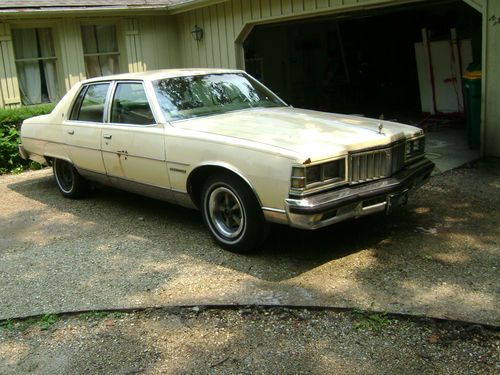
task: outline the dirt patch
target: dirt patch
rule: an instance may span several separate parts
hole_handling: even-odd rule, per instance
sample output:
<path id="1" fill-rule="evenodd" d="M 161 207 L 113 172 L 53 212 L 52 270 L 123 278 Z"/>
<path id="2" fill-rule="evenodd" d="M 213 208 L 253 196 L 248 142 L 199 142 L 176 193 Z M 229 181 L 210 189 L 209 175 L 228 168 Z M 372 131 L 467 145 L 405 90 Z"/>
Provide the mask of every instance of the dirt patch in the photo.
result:
<path id="1" fill-rule="evenodd" d="M 424 374 L 491 374 L 500 372 L 499 332 L 476 325 L 465 325 L 429 320 L 412 320 L 388 315 L 324 311 L 295 310 L 280 308 L 263 309 L 245 308 L 230 310 L 204 310 L 197 307 L 192 309 L 158 310 L 127 314 L 115 313 L 91 313 L 62 317 L 43 331 L 38 323 L 21 327 L 24 322 L 12 323 L 10 327 L 0 328 L 0 373 L 5 374 L 37 373 L 42 374 L 248 374 L 308 374 L 333 373 L 352 374 Z"/>

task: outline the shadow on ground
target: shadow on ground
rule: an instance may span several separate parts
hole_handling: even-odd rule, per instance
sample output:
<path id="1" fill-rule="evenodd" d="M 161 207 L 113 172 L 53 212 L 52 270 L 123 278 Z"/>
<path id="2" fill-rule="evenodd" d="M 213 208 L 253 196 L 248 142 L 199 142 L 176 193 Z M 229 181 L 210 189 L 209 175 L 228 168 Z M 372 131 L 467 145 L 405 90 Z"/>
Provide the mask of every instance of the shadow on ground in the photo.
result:
<path id="1" fill-rule="evenodd" d="M 156 200 L 105 187 L 98 187 L 89 198 L 78 201 L 67 200 L 61 197 L 57 190 L 53 177 L 49 175 L 35 180 L 30 180 L 8 185 L 10 189 L 33 201 L 37 201 L 55 211 L 64 213 L 76 219 L 56 224 L 61 227 L 49 229 L 59 232 L 70 232 L 72 228 L 80 222 L 91 223 L 93 228 L 97 227 L 108 233 L 107 238 L 103 238 L 104 245 L 116 236 L 140 237 L 142 240 L 162 243 L 172 239 L 168 230 L 180 228 L 187 239 L 194 242 L 193 247 L 197 246 L 199 238 L 204 246 L 209 245 L 210 252 L 195 255 L 205 261 L 218 263 L 223 262 L 226 267 L 269 281 L 281 281 L 297 276 L 332 260 L 338 259 L 367 248 L 387 238 L 391 232 L 391 221 L 384 214 L 345 223 L 311 232 L 298 230 L 284 226 L 273 225 L 270 236 L 258 253 L 243 256 L 225 252 L 212 243 L 206 230 L 199 212 Z M 17 224 L 39 221 L 33 214 L 34 209 L 18 212 L 15 216 L 2 219 Z M 189 256 L 193 254 L 188 250 L 168 247 L 168 252 L 182 252 Z M 254 261 L 260 261 L 273 267 L 268 269 L 256 266 Z M 169 226 L 175 221 L 175 227 Z M 275 267 L 281 264 L 287 267 Z M 18 244 L 24 241 L 20 238 Z"/>
<path id="2" fill-rule="evenodd" d="M 0 299 L 7 302 L 0 308 L 0 318 L 49 312 L 111 307 L 192 304 L 278 304 L 350 307 L 420 314 L 494 324 L 498 324 L 498 284 L 500 217 L 499 213 L 500 177 L 498 160 L 489 160 L 437 176 L 414 195 L 407 208 L 390 216 L 379 215 L 341 224 L 313 232 L 306 232 L 275 225 L 260 254 L 242 256 L 222 251 L 212 243 L 198 212 L 111 189 L 97 189 L 91 198 L 80 201 L 65 200 L 58 193 L 51 176 L 45 171 L 10 178 L 0 188 L 6 208 L 0 216 L 0 281 L 8 286 L 0 291 Z"/>

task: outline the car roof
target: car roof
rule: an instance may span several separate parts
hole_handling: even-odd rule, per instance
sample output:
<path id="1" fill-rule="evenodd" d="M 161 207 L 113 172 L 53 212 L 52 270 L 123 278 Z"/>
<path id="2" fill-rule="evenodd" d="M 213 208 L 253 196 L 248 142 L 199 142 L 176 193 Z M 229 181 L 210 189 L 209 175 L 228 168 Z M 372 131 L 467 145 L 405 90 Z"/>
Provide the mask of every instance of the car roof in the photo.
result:
<path id="1" fill-rule="evenodd" d="M 223 69 L 194 68 L 193 68 L 188 69 L 175 69 L 155 70 L 143 72 L 129 73 L 105 76 L 88 79 L 81 83 L 88 83 L 115 80 L 136 80 L 155 81 L 161 79 L 197 75 L 213 74 L 232 73 L 241 73 L 241 70 Z"/>

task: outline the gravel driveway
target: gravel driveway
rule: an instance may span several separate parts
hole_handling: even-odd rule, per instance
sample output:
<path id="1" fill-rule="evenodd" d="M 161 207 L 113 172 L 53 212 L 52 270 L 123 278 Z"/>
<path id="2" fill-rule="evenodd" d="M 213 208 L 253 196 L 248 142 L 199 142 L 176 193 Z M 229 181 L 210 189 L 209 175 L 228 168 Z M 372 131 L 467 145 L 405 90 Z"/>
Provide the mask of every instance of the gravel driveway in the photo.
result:
<path id="1" fill-rule="evenodd" d="M 350 222 L 313 232 L 307 232 L 276 226 L 261 252 L 249 257 L 224 252 L 212 243 L 198 212 L 111 189 L 99 188 L 89 199 L 78 201 L 65 200 L 58 193 L 50 169 L 0 177 L 0 319 L 46 313 L 131 307 L 182 305 L 247 304 L 351 307 L 372 310 L 423 315 L 499 325 L 500 161 L 485 161 L 437 176 L 414 195 L 406 209 L 391 216 L 376 216 Z"/>

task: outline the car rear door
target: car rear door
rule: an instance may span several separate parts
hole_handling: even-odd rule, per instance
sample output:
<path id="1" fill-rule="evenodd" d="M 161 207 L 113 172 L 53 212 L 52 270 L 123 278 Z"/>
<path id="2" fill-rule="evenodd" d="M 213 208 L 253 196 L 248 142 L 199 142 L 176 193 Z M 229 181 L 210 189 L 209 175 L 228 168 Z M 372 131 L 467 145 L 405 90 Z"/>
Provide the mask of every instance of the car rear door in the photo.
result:
<path id="1" fill-rule="evenodd" d="M 105 169 L 101 154 L 101 129 L 104 119 L 106 101 L 111 84 L 110 82 L 99 82 L 82 86 L 80 91 L 74 102 L 67 120 L 63 121 L 63 129 L 66 146 L 71 159 L 75 166 L 80 169 L 101 174 L 105 174 Z"/>
<path id="2" fill-rule="evenodd" d="M 161 188 L 170 188 L 165 156 L 164 127 L 157 122 L 151 108 L 144 85 L 141 81 L 118 81 L 113 84 L 106 120 L 102 127 L 101 142 L 102 157 L 108 177 L 117 185 L 135 183 Z"/>

